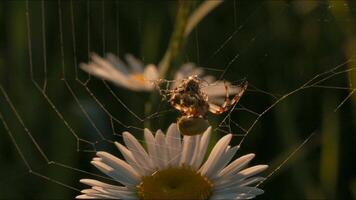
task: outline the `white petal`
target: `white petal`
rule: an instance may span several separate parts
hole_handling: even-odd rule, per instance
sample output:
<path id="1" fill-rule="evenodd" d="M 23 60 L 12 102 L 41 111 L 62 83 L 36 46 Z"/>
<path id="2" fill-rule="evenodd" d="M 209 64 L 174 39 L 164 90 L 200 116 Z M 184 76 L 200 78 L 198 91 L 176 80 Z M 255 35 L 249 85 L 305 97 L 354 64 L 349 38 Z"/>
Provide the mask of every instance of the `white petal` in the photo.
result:
<path id="1" fill-rule="evenodd" d="M 150 170 L 146 170 L 144 166 L 140 166 L 137 162 L 133 155 L 126 147 L 121 144 L 117 142 L 114 143 L 124 157 L 125 159 L 137 173 L 143 176 L 149 174 L 146 172 Z"/>
<path id="2" fill-rule="evenodd" d="M 125 187 L 112 185 L 105 183 L 92 179 L 81 179 L 80 182 L 87 185 L 92 186 L 92 189 L 86 189 L 81 191 L 81 192 L 86 194 L 75 197 L 83 199 L 91 197 L 92 198 L 103 198 L 102 194 L 103 195 L 110 195 L 112 199 L 113 198 L 118 199 L 116 198 L 127 199 L 137 199 L 135 191 L 131 189 L 131 190 Z"/>
<path id="3" fill-rule="evenodd" d="M 208 199 L 215 200 L 219 200 L 236 199 L 243 199 L 241 200 L 251 199 L 255 198 L 256 195 L 252 193 L 238 193 L 235 191 L 231 191 L 233 192 L 224 192 L 214 193 L 214 195 Z"/>
<path id="4" fill-rule="evenodd" d="M 144 75 L 144 80 L 148 82 L 151 82 L 151 85 L 154 86 L 153 82 L 151 81 L 155 81 L 159 78 L 159 74 L 156 66 L 152 64 L 150 64 L 145 67 L 143 75 Z"/>
<path id="5" fill-rule="evenodd" d="M 255 165 L 257 166 L 250 167 L 244 170 L 239 172 L 238 175 L 242 175 L 245 178 L 253 176 L 267 169 L 268 167 L 268 165 Z"/>
<path id="6" fill-rule="evenodd" d="M 140 180 L 140 175 L 128 164 L 124 161 L 106 152 L 101 151 L 96 153 L 96 155 L 102 158 L 103 160 L 102 162 L 113 168 L 118 173 L 124 176 L 137 182 L 141 181 Z"/>
<path id="7" fill-rule="evenodd" d="M 195 148 L 196 139 L 195 137 L 197 136 L 184 136 L 183 139 L 183 145 L 182 154 L 180 162 L 180 165 L 190 166 L 190 162 L 192 158 Z"/>
<path id="8" fill-rule="evenodd" d="M 92 186 L 97 186 L 105 188 L 113 189 L 123 191 L 127 191 L 129 190 L 125 187 L 112 185 L 111 184 L 103 183 L 103 182 L 92 179 L 81 179 L 80 182 L 87 185 Z"/>
<path id="9" fill-rule="evenodd" d="M 232 137 L 232 134 L 228 134 L 220 139 L 214 147 L 209 156 L 207 160 L 204 164 L 199 170 L 200 173 L 209 177 L 215 172 L 214 170 L 216 166 L 219 162 L 227 147 Z"/>
<path id="10" fill-rule="evenodd" d="M 200 140 L 199 145 L 199 151 L 196 155 L 196 158 L 194 158 L 194 164 L 191 166 L 195 169 L 199 168 L 201 165 L 203 161 L 210 139 L 211 133 L 211 127 L 208 127 L 208 128 L 203 134 Z"/>
<path id="11" fill-rule="evenodd" d="M 119 171 L 117 171 L 111 167 L 104 163 L 97 161 L 91 161 L 91 165 L 92 164 L 96 167 L 101 171 L 114 179 L 119 182 L 123 184 L 128 187 L 133 187 L 137 185 L 138 184 L 137 180 L 131 179 L 126 176 L 123 175 L 119 173 L 116 173 Z"/>
<path id="12" fill-rule="evenodd" d="M 210 75 L 207 75 L 203 77 L 204 81 L 205 82 L 209 84 L 211 84 L 215 82 L 216 82 L 216 78 L 215 77 Z"/>
<path id="13" fill-rule="evenodd" d="M 255 156 L 256 155 L 251 153 L 243 156 L 235 160 L 231 163 L 219 173 L 219 177 L 223 176 L 227 176 L 231 174 L 233 174 L 239 171 L 247 165 Z"/>
<path id="14" fill-rule="evenodd" d="M 153 171 L 155 167 L 151 159 L 148 155 L 147 153 L 141 145 L 134 136 L 127 132 L 123 132 L 123 135 L 124 141 L 126 145 L 133 155 L 138 163 L 142 166 L 146 166 L 147 169 L 151 169 Z"/>
<path id="15" fill-rule="evenodd" d="M 85 195 L 79 195 L 74 198 L 76 199 L 98 199 L 96 197 L 84 194 Z"/>
<path id="16" fill-rule="evenodd" d="M 226 81 L 216 81 L 216 82 L 208 84 L 204 87 L 202 87 L 202 91 L 206 93 L 209 97 L 209 99 L 212 99 L 220 97 L 225 97 L 227 92 L 225 86 L 229 87 L 228 88 L 228 90 L 229 96 L 238 94 L 242 89 L 241 87 L 233 85 L 230 83 Z"/>
<path id="17" fill-rule="evenodd" d="M 239 200 L 254 199 L 256 196 L 252 194 L 240 194 L 234 199 Z"/>
<path id="18" fill-rule="evenodd" d="M 159 159 L 158 153 L 156 140 L 155 139 L 152 133 L 149 129 L 145 128 L 144 131 L 144 136 L 146 144 L 147 149 L 150 157 L 153 162 L 155 168 L 160 168 L 160 167 L 162 164 Z"/>
<path id="19" fill-rule="evenodd" d="M 95 157 L 91 160 L 96 161 L 102 161 L 102 158 L 98 157 Z"/>
<path id="20" fill-rule="evenodd" d="M 169 148 L 168 149 L 168 162 L 169 166 L 176 167 L 178 167 L 181 156 L 182 147 L 181 146 L 181 138 L 180 133 L 176 124 L 174 123 L 170 125 L 167 131 L 166 138 L 166 143 Z"/>
<path id="21" fill-rule="evenodd" d="M 99 194 L 104 194 L 112 196 L 116 198 L 117 199 L 137 199 L 133 196 L 135 196 L 135 193 L 132 191 L 119 191 L 111 189 L 103 188 L 95 186 L 91 188 L 99 192 Z"/>
<path id="22" fill-rule="evenodd" d="M 120 71 L 125 74 L 129 74 L 129 72 L 125 63 L 118 57 L 111 53 L 108 53 L 107 56 L 107 60 L 115 67 Z"/>
<path id="23" fill-rule="evenodd" d="M 101 193 L 96 190 L 92 189 L 83 189 L 85 190 L 81 190 L 81 193 L 90 195 L 91 194 L 97 194 Z"/>
<path id="24" fill-rule="evenodd" d="M 83 198 L 87 197 L 87 199 L 117 199 L 117 197 L 109 194 L 104 194 L 92 189 L 88 189 L 80 191 L 85 194 L 82 197 L 82 195 L 75 197 L 78 199 L 85 199 Z"/>
<path id="25" fill-rule="evenodd" d="M 168 165 L 172 167 L 178 167 L 182 152 L 182 146 L 180 133 L 176 124 L 174 123 L 170 125 L 167 131 L 166 137 L 166 141 L 168 149 Z"/>
<path id="26" fill-rule="evenodd" d="M 231 193 L 222 193 L 216 194 L 214 193 L 212 197 L 209 198 L 209 200 L 228 200 L 236 198 L 236 196 L 239 194 Z"/>
<path id="27" fill-rule="evenodd" d="M 242 193 L 248 194 L 259 195 L 264 193 L 265 192 L 261 189 L 254 187 L 244 187 L 239 186 L 235 187 L 227 187 L 222 189 L 216 190 L 214 190 L 214 194 L 218 195 L 223 194 L 231 193 L 236 195 L 237 194 L 244 194 Z"/>
<path id="28" fill-rule="evenodd" d="M 246 179 L 240 182 L 239 184 L 242 186 L 246 186 L 261 182 L 262 181 L 266 180 L 266 178 L 262 177 L 252 177 L 247 179 Z"/>
<path id="29" fill-rule="evenodd" d="M 192 158 L 191 158 L 189 166 L 190 165 L 193 169 L 197 169 L 197 167 L 194 167 L 196 162 L 198 161 L 195 161 L 199 158 L 200 152 L 199 153 L 200 149 L 200 145 L 201 135 L 196 135 L 198 136 L 195 136 L 194 140 L 195 146 L 193 152 Z"/>
<path id="30" fill-rule="evenodd" d="M 238 185 L 244 180 L 261 172 L 268 168 L 268 166 L 266 165 L 258 165 L 251 167 L 244 170 L 236 174 L 231 174 L 227 176 L 221 177 L 214 182 L 215 187 L 219 189 L 220 188 L 225 188 Z"/>
<path id="31" fill-rule="evenodd" d="M 132 55 L 130 54 L 126 54 L 125 57 L 128 64 L 132 69 L 133 72 L 136 73 L 142 73 L 143 71 L 143 64 L 140 60 L 136 58 Z"/>
<path id="32" fill-rule="evenodd" d="M 213 178 L 218 177 L 219 172 L 229 163 L 239 148 L 239 146 L 235 146 L 231 148 L 227 148 L 227 149 L 223 156 L 222 155 L 220 160 L 219 158 L 219 162 L 218 162 L 213 170 L 216 173 L 212 174 L 211 173 L 210 179 L 215 179 Z"/>
<path id="33" fill-rule="evenodd" d="M 175 80 L 171 87 L 172 88 L 173 88 L 177 87 L 180 82 L 188 77 L 192 75 L 196 75 L 199 76 L 203 74 L 203 72 L 202 68 L 197 68 L 194 63 L 186 63 L 181 66 L 181 67 L 177 72 L 175 75 L 174 80 Z"/>
<path id="34" fill-rule="evenodd" d="M 157 146 L 157 150 L 158 158 L 162 164 L 161 168 L 159 169 L 163 169 L 167 168 L 168 164 L 168 151 L 166 143 L 165 136 L 161 130 L 158 130 L 156 133 L 156 138 L 155 136 Z"/>
<path id="35" fill-rule="evenodd" d="M 126 75 L 117 69 L 111 64 L 106 60 L 95 54 L 93 54 L 91 58 L 92 58 L 93 62 L 86 64 L 83 63 L 79 66 L 85 71 L 86 71 L 91 74 L 107 80 L 111 81 L 120 86 L 125 86 L 123 87 L 131 88 L 132 87 L 128 80 Z"/>

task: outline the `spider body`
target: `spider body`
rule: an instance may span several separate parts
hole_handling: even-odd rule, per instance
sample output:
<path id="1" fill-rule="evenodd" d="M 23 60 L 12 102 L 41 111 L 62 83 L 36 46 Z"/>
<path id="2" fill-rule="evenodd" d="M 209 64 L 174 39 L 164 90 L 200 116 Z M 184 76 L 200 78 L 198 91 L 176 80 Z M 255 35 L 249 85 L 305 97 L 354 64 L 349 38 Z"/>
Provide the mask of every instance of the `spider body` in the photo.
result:
<path id="1" fill-rule="evenodd" d="M 222 105 L 217 105 L 209 101 L 209 95 L 203 91 L 202 88 L 204 82 L 197 75 L 193 75 L 184 80 L 175 88 L 168 93 L 169 97 L 170 95 L 169 101 L 171 105 L 182 113 L 182 116 L 178 120 L 178 126 L 181 131 L 184 135 L 194 135 L 203 133 L 207 129 L 209 125 L 208 121 L 206 119 L 207 114 L 210 112 L 214 114 L 221 114 L 225 112 L 235 104 L 237 103 L 244 92 L 247 88 L 247 81 L 244 81 L 241 85 L 238 92 L 237 91 L 233 99 L 230 99 L 228 90 L 229 86 L 224 82 L 226 92 L 224 101 Z"/>
<path id="2" fill-rule="evenodd" d="M 182 114 L 188 117 L 197 117 L 204 118 L 209 110 L 208 96 L 200 90 L 200 80 L 195 76 L 190 76 L 188 79 L 183 81 L 177 88 L 172 91 L 171 97 L 169 101 L 173 107 L 182 112 Z"/>

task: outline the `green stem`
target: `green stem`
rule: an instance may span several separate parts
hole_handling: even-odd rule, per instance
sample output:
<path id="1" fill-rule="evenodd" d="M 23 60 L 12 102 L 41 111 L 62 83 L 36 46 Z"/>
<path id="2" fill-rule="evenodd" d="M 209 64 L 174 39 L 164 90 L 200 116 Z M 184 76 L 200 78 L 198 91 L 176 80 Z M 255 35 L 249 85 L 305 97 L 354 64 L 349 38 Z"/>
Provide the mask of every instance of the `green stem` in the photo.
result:
<path id="1" fill-rule="evenodd" d="M 173 32 L 166 52 L 163 58 L 159 64 L 159 73 L 161 78 L 164 78 L 166 75 L 170 66 L 172 59 L 176 56 L 180 49 L 182 45 L 185 35 L 186 25 L 188 20 L 189 14 L 190 9 L 194 1 L 189 1 L 181 0 L 179 3 L 179 7 L 177 13 L 174 32 Z"/>
<path id="2" fill-rule="evenodd" d="M 223 0 L 218 0 L 210 1 L 212 0 L 208 0 L 199 5 L 199 6 L 190 16 L 187 23 L 184 34 L 185 37 L 187 37 L 191 32 L 203 18 L 215 8 L 222 3 L 223 3 Z"/>

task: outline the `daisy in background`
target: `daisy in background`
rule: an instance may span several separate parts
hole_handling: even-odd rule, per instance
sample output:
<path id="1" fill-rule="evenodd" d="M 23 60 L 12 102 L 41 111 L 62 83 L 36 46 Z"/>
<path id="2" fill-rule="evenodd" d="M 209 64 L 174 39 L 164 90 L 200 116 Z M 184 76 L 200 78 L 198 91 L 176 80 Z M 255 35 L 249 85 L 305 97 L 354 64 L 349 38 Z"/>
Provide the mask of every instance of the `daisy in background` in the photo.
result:
<path id="1" fill-rule="evenodd" d="M 230 199 L 250 199 L 264 192 L 260 189 L 254 186 L 265 178 L 255 175 L 265 170 L 269 166 L 265 165 L 257 165 L 252 167 L 246 168 L 249 162 L 254 158 L 255 154 L 247 154 L 230 162 L 237 151 L 239 146 L 228 146 L 233 135 L 229 134 L 224 136 L 216 143 L 205 162 L 204 159 L 210 139 L 211 133 L 211 126 L 202 135 L 192 136 L 184 136 L 182 141 L 176 124 L 173 124 L 169 127 L 166 135 L 159 129 L 154 136 L 149 129 L 145 129 L 144 134 L 147 152 L 141 145 L 136 138 L 127 132 L 122 133 L 125 145 L 115 143 L 125 159 L 124 161 L 106 152 L 97 152 L 97 157 L 93 159 L 91 163 L 101 171 L 119 183 L 117 185 L 113 185 L 91 179 L 82 179 L 79 181 L 92 187 L 91 188 L 82 190 L 82 194 L 76 197 L 78 199 L 102 198 L 121 199 L 163 199 L 167 200 L 172 199 L 195 199 L 199 200 Z"/>
<path id="2" fill-rule="evenodd" d="M 223 80 L 216 80 L 215 76 L 209 75 L 205 75 L 205 71 L 202 67 L 198 67 L 193 63 L 184 63 L 180 68 L 175 74 L 173 83 L 170 88 L 173 89 L 177 87 L 180 83 L 186 79 L 191 76 L 197 75 L 202 81 L 201 90 L 206 94 L 207 94 L 210 102 L 218 104 L 223 104 L 225 100 L 227 92 L 229 96 L 233 96 L 241 92 L 243 88 L 239 85 L 234 85 L 227 81 Z M 227 90 L 228 87 L 228 92 Z"/>
<path id="3" fill-rule="evenodd" d="M 87 63 L 81 63 L 80 67 L 85 71 L 92 75 L 96 76 L 105 80 L 110 81 L 119 86 L 135 91 L 150 91 L 154 89 L 154 83 L 159 77 L 156 65 L 150 64 L 145 67 L 141 61 L 130 54 L 127 54 L 125 57 L 127 64 L 125 63 L 119 58 L 113 54 L 109 53 L 104 59 L 96 54 L 92 54 L 91 58 L 91 62 Z"/>
<path id="4" fill-rule="evenodd" d="M 173 81 L 167 81 L 159 79 L 159 75 L 157 67 L 153 64 L 145 65 L 141 61 L 130 54 L 125 55 L 126 63 L 113 54 L 109 53 L 105 58 L 101 57 L 96 54 L 92 54 L 90 63 L 82 63 L 80 66 L 83 70 L 92 75 L 109 81 L 121 87 L 134 91 L 142 91 L 151 92 L 156 88 L 156 84 L 164 82 L 173 83 L 168 87 L 173 90 L 182 80 L 186 79 L 190 76 L 195 75 L 199 76 L 203 80 L 202 91 L 208 95 L 210 101 L 221 105 L 224 102 L 226 94 L 226 87 L 229 87 L 229 95 L 235 95 L 241 91 L 241 87 L 233 85 L 226 81 L 216 80 L 215 76 L 208 75 L 204 75 L 204 71 L 202 67 L 198 67 L 193 63 L 189 63 L 183 64 L 175 74 Z"/>

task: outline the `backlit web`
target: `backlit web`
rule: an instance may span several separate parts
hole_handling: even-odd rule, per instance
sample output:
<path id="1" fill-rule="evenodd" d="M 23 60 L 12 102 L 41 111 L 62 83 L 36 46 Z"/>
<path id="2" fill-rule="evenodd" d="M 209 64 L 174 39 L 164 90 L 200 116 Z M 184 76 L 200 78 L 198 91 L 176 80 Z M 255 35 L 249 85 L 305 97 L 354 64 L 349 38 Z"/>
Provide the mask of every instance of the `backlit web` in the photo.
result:
<path id="1" fill-rule="evenodd" d="M 89 162 L 96 152 L 104 150 L 120 156 L 112 141 L 122 142 L 121 132 L 129 131 L 144 143 L 142 133 L 144 127 L 166 130 L 169 124 L 175 121 L 179 115 L 157 92 L 133 92 L 87 74 L 78 67 L 81 62 L 88 62 L 90 53 L 94 52 L 102 56 L 110 52 L 122 57 L 127 53 L 132 53 L 146 64 L 159 62 L 167 48 L 178 2 L 157 2 L 153 3 L 122 1 L 117 2 L 63 1 L 28 1 L 6 3 L 9 10 L 2 10 L 3 33 L 6 46 L 1 49 L 0 65 L 2 78 L 0 88 L 1 150 L 0 198 L 73 198 L 84 187 L 77 180 L 84 178 L 108 179 L 91 166 Z M 268 198 L 285 198 L 291 195 L 298 195 L 302 198 L 314 197 L 325 198 L 330 194 L 322 190 L 329 179 L 323 177 L 324 154 L 336 152 L 331 150 L 325 152 L 326 145 L 337 145 L 342 135 L 349 131 L 339 127 L 346 127 L 354 131 L 351 113 L 354 107 L 355 55 L 354 41 L 352 37 L 354 14 L 354 8 L 351 4 L 342 2 L 306 1 L 288 3 L 284 1 L 247 2 L 234 0 L 224 3 L 210 13 L 192 32 L 171 68 L 164 82 L 170 85 L 175 71 L 185 62 L 194 62 L 208 74 L 215 76 L 217 80 L 227 80 L 233 84 L 238 84 L 245 79 L 249 81 L 248 90 L 236 106 L 220 116 L 208 116 L 214 131 L 213 141 L 228 133 L 234 133 L 233 145 L 241 145 L 238 156 L 254 151 L 257 156 L 254 162 L 270 164 L 268 180 L 261 185 Z M 320 169 L 322 182 L 311 175 Z M 341 194 L 348 196 L 348 191 L 337 191 Z"/>

